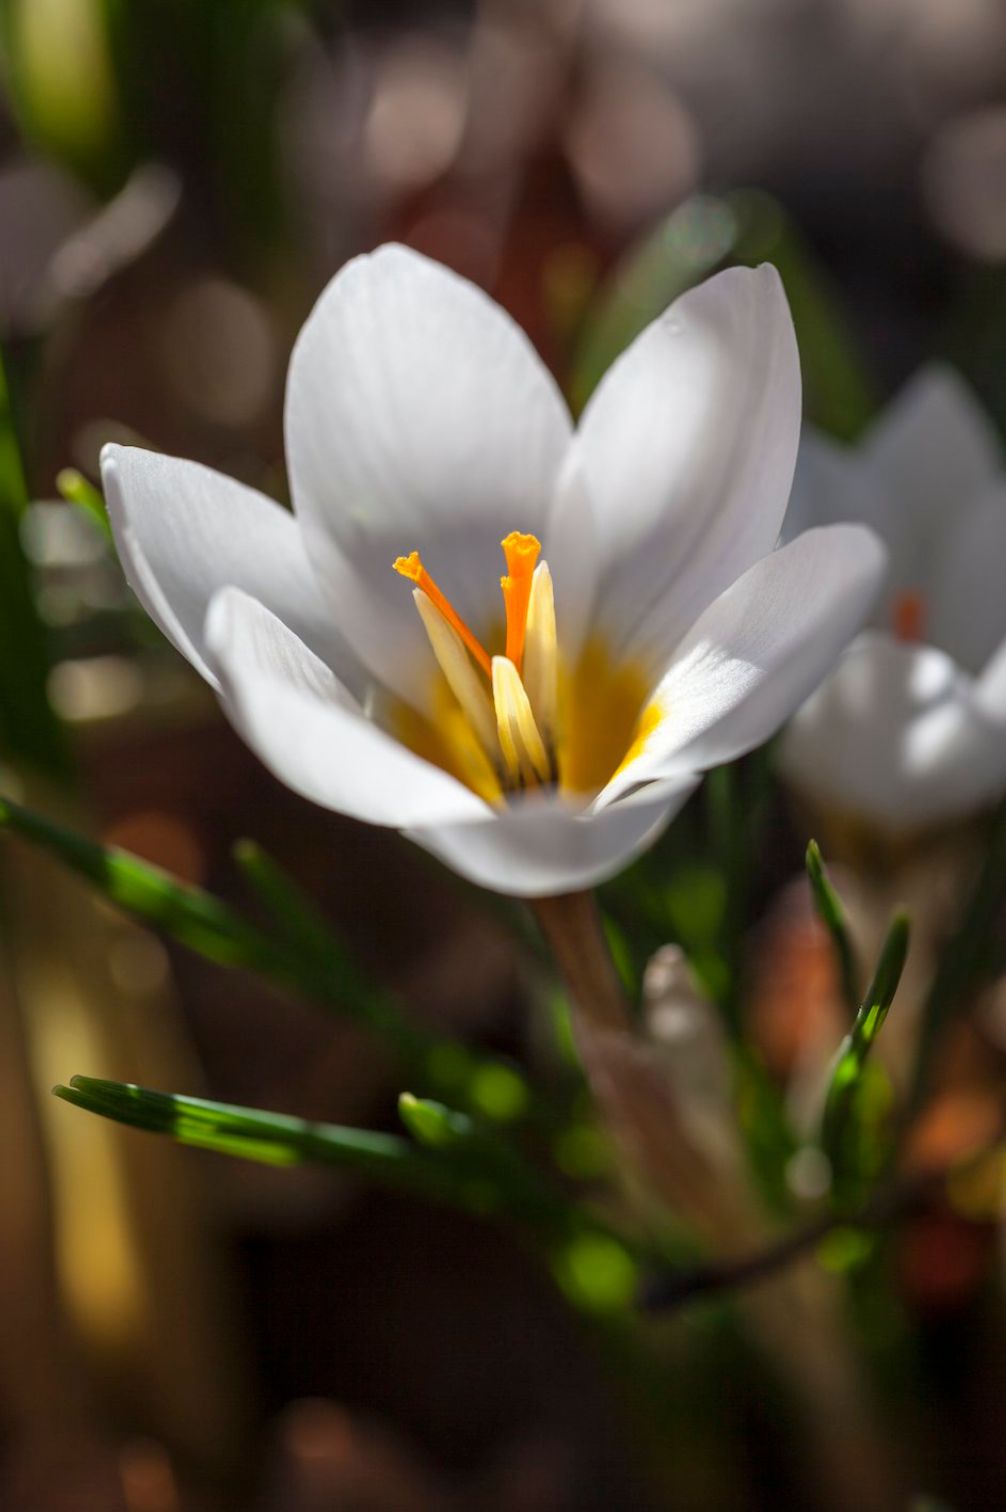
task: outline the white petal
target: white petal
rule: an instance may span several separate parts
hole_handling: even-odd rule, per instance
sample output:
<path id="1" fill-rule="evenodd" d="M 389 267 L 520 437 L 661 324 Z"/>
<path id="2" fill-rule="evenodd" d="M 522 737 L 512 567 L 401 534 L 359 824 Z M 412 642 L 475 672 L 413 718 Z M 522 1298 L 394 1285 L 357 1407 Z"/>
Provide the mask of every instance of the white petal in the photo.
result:
<path id="1" fill-rule="evenodd" d="M 934 587 L 926 609 L 925 638 L 948 652 L 963 667 L 977 674 L 1006 636 L 1006 479 L 999 478 L 947 533 L 934 565 Z"/>
<path id="2" fill-rule="evenodd" d="M 976 697 L 983 711 L 990 719 L 1001 724 L 1006 724 L 1006 639 L 989 660 L 976 683 Z"/>
<path id="3" fill-rule="evenodd" d="M 598 528 L 578 456 L 571 448 L 562 470 L 543 541 L 543 559 L 548 563 L 553 583 L 558 647 L 562 663 L 568 667 L 575 664 L 583 642 L 590 629 L 603 567 L 599 552 Z"/>
<path id="4" fill-rule="evenodd" d="M 965 815 L 987 803 L 1006 787 L 1006 723 L 995 724 L 983 714 L 974 685 L 946 655 L 932 647 L 908 645 L 872 632 L 855 641 L 835 672 L 798 713 L 782 740 L 779 759 L 784 776 L 807 798 L 839 814 L 860 816 L 888 833 L 903 833 Z"/>
<path id="5" fill-rule="evenodd" d="M 792 492 L 781 533 L 782 543 L 788 543 L 807 530 L 823 525 L 855 521 L 876 527 L 874 516 L 878 510 L 881 497 L 877 482 L 853 449 L 841 444 L 809 425 L 804 425 L 801 435 Z"/>
<path id="6" fill-rule="evenodd" d="M 1001 466 L 1001 453 L 990 421 L 963 381 L 950 369 L 932 364 L 914 377 L 888 406 L 862 442 L 860 454 L 884 491 L 910 524 L 914 551 L 905 560 L 895 548 L 895 584 L 905 588 L 928 585 L 932 555 L 945 532 L 956 528 L 962 511 L 994 477 Z"/>
<path id="7" fill-rule="evenodd" d="M 774 268 L 730 269 L 683 296 L 637 338 L 603 379 L 586 409 L 575 444 L 597 518 L 599 557 L 605 565 L 598 603 L 599 618 L 616 650 L 653 647 L 656 656 L 679 638 L 707 604 L 776 544 L 792 480 L 800 423 L 800 367 L 787 302 Z"/>
<path id="8" fill-rule="evenodd" d="M 570 808 L 557 799 L 526 798 L 481 823 L 412 829 L 408 835 L 470 881 L 510 896 L 535 897 L 555 895 L 592 886 L 616 874 L 653 843 L 691 795 L 700 779 L 693 774 L 682 774 L 669 781 L 651 785 L 643 793 L 596 814 Z"/>
<path id="9" fill-rule="evenodd" d="M 325 659 L 353 681 L 358 675 L 331 615 L 320 596 L 295 519 L 287 510 L 250 488 L 205 466 L 136 448 L 107 445 L 102 452 L 102 478 L 115 540 L 126 577 L 149 614 L 184 656 L 211 682 L 215 680 L 206 658 L 204 628 L 209 601 L 220 588 L 234 586 L 245 590 L 273 610 Z"/>
<path id="10" fill-rule="evenodd" d="M 793 488 L 780 539 L 787 544 L 808 529 L 840 523 L 861 523 L 879 533 L 888 551 L 887 589 L 893 580 L 904 582 L 909 557 L 915 563 L 911 543 L 914 522 L 911 511 L 894 491 L 885 487 L 879 474 L 867 464 L 858 450 L 840 444 L 809 426 L 804 426 L 801 436 Z M 885 629 L 889 625 L 889 605 L 883 592 L 874 617 Z M 924 585 L 913 580 L 912 586 L 919 589 Z"/>
<path id="11" fill-rule="evenodd" d="M 213 599 L 207 621 L 206 645 L 220 684 L 224 710 L 241 735 L 269 769 L 292 790 L 323 806 L 371 823 L 399 827 L 416 824 L 478 820 L 492 812 L 485 803 L 449 775 L 416 756 L 368 721 L 334 675 L 294 634 L 264 607 L 237 590 L 225 589 Z"/>
<path id="12" fill-rule="evenodd" d="M 547 521 L 571 430 L 568 412 L 553 380 L 516 324 L 481 291 L 452 272 L 404 248 L 391 246 L 352 261 L 333 278 L 301 332 L 291 360 L 286 407 L 287 450 L 294 502 L 345 632 L 371 670 L 404 697 L 416 698 L 416 678 L 429 664 L 430 654 L 407 588 L 392 572 L 392 560 L 418 547 L 427 568 L 477 634 L 500 615 L 501 537 L 516 529 L 547 537 Z"/>
<path id="13" fill-rule="evenodd" d="M 683 770 L 704 769 L 730 760 L 766 741 L 819 683 L 864 620 L 882 578 L 885 555 L 877 537 L 860 525 L 840 525 L 811 531 L 759 562 L 708 608 L 682 642 L 652 700 L 664 714 L 639 755 L 618 773 L 597 801 L 604 804 L 639 781 Z"/>

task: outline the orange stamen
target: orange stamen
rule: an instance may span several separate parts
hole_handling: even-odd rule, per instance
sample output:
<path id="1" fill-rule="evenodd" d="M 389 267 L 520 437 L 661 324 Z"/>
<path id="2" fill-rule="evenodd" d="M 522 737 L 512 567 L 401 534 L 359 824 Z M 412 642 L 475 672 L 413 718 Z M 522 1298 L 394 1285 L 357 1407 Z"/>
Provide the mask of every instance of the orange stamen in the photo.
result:
<path id="1" fill-rule="evenodd" d="M 506 656 L 521 672 L 532 577 L 541 549 L 540 543 L 535 536 L 513 531 L 501 543 L 506 559 L 507 574 L 500 579 L 506 611 Z"/>
<path id="2" fill-rule="evenodd" d="M 407 557 L 398 557 L 393 564 L 394 570 L 416 584 L 428 597 L 459 636 L 476 661 L 491 680 L 492 666 L 490 657 L 477 638 L 458 614 L 423 566 L 418 551 L 414 551 Z"/>
<path id="3" fill-rule="evenodd" d="M 901 641 L 912 644 L 919 643 L 923 640 L 925 615 L 925 602 L 921 594 L 915 591 L 905 591 L 895 597 L 892 607 L 892 622 L 895 635 Z"/>

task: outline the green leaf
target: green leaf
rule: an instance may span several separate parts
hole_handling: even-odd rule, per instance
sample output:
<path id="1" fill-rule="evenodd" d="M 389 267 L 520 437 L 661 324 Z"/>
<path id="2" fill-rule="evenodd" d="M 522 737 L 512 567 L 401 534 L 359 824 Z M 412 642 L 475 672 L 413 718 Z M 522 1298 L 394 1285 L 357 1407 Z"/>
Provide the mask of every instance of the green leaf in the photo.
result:
<path id="1" fill-rule="evenodd" d="M 903 972 L 910 936 L 910 924 L 907 914 L 898 911 L 892 919 L 873 978 L 850 1031 L 840 1047 L 829 1082 L 821 1124 L 820 1143 L 831 1164 L 835 1197 L 844 1201 L 867 1176 L 875 1154 L 874 1119 L 868 1115 L 884 1110 L 886 1089 L 867 1075 L 869 1055 L 887 1016 Z"/>
<path id="2" fill-rule="evenodd" d="M 723 202 L 736 223 L 731 255 L 736 262 L 754 265 L 767 260 L 775 265 L 782 279 L 794 324 L 800 352 L 805 413 L 815 424 L 842 440 L 852 440 L 863 430 L 877 408 L 873 381 L 851 337 L 851 324 L 833 288 L 783 206 L 764 191 L 747 189 L 728 193 Z"/>
<path id="3" fill-rule="evenodd" d="M 219 964 L 271 972 L 277 970 L 277 952 L 271 941 L 212 896 L 198 888 L 176 880 L 160 868 L 115 848 L 101 845 L 60 826 L 6 798 L 0 797 L 0 826 L 48 852 L 91 883 L 113 903 Z"/>
<path id="4" fill-rule="evenodd" d="M 363 970 L 342 939 L 312 899 L 266 851 L 253 840 L 243 838 L 234 847 L 235 860 L 260 901 L 282 950 L 296 963 L 297 981 L 309 992 L 327 999 L 335 990 L 342 1011 L 380 1031 L 406 1054 L 426 1054 L 435 1040 L 409 1021 L 396 1001 Z"/>
<path id="5" fill-rule="evenodd" d="M 842 902 L 827 873 L 817 842 L 811 839 L 806 850 L 806 867 L 816 911 L 831 937 L 837 961 L 843 998 L 852 1013 L 857 1012 L 860 999 L 857 967 Z"/>
<path id="6" fill-rule="evenodd" d="M 101 492 L 78 471 L 72 468 L 64 468 L 58 474 L 56 480 L 57 489 L 64 499 L 80 508 L 98 528 L 107 541 L 112 542 L 113 536 L 105 502 Z"/>
<path id="7" fill-rule="evenodd" d="M 48 701 L 47 687 L 50 664 L 48 633 L 38 613 L 34 598 L 32 575 L 22 547 L 20 529 L 29 500 L 4 368 L 0 357 L 0 754 L 14 761 L 22 762 L 51 778 L 64 781 L 70 774 L 69 752 L 63 730 Z"/>
<path id="8" fill-rule="evenodd" d="M 417 1142 L 431 1149 L 444 1149 L 469 1141 L 475 1132 L 471 1119 L 439 1102 L 418 1097 L 411 1093 L 405 1092 L 399 1096 L 398 1109 L 403 1124 Z"/>
<path id="9" fill-rule="evenodd" d="M 560 1192 L 550 1187 L 515 1151 L 476 1130 L 463 1115 L 421 1099 L 404 1098 L 403 1115 L 412 1130 L 421 1133 L 418 1147 L 397 1136 L 300 1119 L 296 1117 L 77 1075 L 67 1084 L 53 1088 L 55 1095 L 87 1111 L 142 1130 L 165 1135 L 182 1144 L 272 1165 L 325 1164 L 358 1174 L 382 1185 L 407 1190 L 423 1198 L 445 1202 L 481 1216 L 506 1213 L 551 1244 L 585 1228 L 583 1215 Z"/>
<path id="10" fill-rule="evenodd" d="M 414 1023 L 396 999 L 367 978 L 311 901 L 262 850 L 245 842 L 241 850 L 242 865 L 283 934 L 275 938 L 202 889 L 179 881 L 154 865 L 113 847 L 106 847 L 64 828 L 6 798 L 0 797 L 0 826 L 44 850 L 95 886 L 110 902 L 219 965 L 243 968 L 345 1015 L 380 1037 L 430 1090 L 447 1094 L 493 1122 L 505 1124 L 527 1115 L 548 1123 L 552 1114 L 536 1101 L 520 1069 L 495 1056 L 481 1054 Z M 306 912 L 299 919 L 294 916 L 301 905 Z"/>
<path id="11" fill-rule="evenodd" d="M 145 1131 L 167 1135 L 179 1143 L 272 1165 L 327 1164 L 365 1176 L 382 1184 L 406 1188 L 430 1196 L 459 1196 L 449 1175 L 407 1141 L 393 1135 L 309 1121 L 287 1115 L 148 1089 L 141 1086 L 76 1075 L 67 1086 L 54 1087 L 54 1095 L 87 1111 Z"/>

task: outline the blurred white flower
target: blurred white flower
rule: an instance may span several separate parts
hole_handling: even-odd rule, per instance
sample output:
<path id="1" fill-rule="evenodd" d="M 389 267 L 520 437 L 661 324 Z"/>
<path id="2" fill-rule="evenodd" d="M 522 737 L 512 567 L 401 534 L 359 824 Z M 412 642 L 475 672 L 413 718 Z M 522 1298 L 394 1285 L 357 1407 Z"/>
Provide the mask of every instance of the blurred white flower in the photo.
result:
<path id="1" fill-rule="evenodd" d="M 805 431 L 784 539 L 804 529 L 840 520 L 869 522 L 889 546 L 888 578 L 871 627 L 853 643 L 834 673 L 798 713 L 781 743 L 781 769 L 799 792 L 833 812 L 860 817 L 892 837 L 960 817 L 990 801 L 1006 788 L 1006 474 L 990 423 L 963 383 L 949 370 L 932 366 L 915 377 L 853 450 Z"/>
<path id="2" fill-rule="evenodd" d="M 861 525 L 815 531 L 774 552 L 794 469 L 801 406 L 798 361 L 788 308 L 773 268 L 729 270 L 684 297 L 638 338 L 601 383 L 575 435 L 562 397 L 522 333 L 486 295 L 447 270 L 402 248 L 388 247 L 346 265 L 321 297 L 294 349 L 287 388 L 286 439 L 295 514 L 205 467 L 129 448 L 107 447 L 102 471 L 120 554 L 130 581 L 153 618 L 218 691 L 228 717 L 266 765 L 293 789 L 327 808 L 403 831 L 473 881 L 528 897 L 570 891 L 611 875 L 658 835 L 708 768 L 764 742 L 816 684 L 862 621 L 882 576 L 882 547 Z M 497 589 L 501 541 L 508 565 L 502 600 Z"/>

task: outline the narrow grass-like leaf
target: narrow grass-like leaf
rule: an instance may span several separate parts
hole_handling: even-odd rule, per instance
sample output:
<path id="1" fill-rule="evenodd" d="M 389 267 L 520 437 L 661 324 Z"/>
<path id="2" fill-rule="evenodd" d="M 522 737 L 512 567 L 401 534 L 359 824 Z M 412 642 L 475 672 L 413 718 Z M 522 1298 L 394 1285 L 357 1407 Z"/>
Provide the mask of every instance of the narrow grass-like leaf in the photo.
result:
<path id="1" fill-rule="evenodd" d="M 169 1135 L 176 1142 L 272 1165 L 328 1164 L 384 1184 L 416 1191 L 427 1196 L 452 1195 L 454 1183 L 447 1171 L 406 1140 L 393 1135 L 309 1121 L 286 1115 L 159 1091 L 97 1078 L 74 1076 L 68 1085 L 54 1088 L 55 1095 L 87 1111 L 150 1132 Z"/>
<path id="2" fill-rule="evenodd" d="M 179 881 L 156 866 L 113 847 L 107 847 L 64 828 L 6 798 L 0 797 L 0 826 L 43 849 L 94 885 L 110 902 L 219 965 L 243 968 L 355 1020 L 383 1040 L 426 1088 L 460 1101 L 490 1121 L 505 1125 L 528 1115 L 548 1123 L 552 1114 L 536 1101 L 520 1069 L 506 1061 L 471 1049 L 415 1023 L 395 997 L 366 976 L 315 907 L 283 873 L 257 849 L 251 852 L 263 902 L 268 892 L 274 924 L 285 909 L 284 938 L 275 938 L 200 888 Z M 297 926 L 292 915 L 301 897 L 309 911 Z"/>
<path id="3" fill-rule="evenodd" d="M 29 499 L 3 362 L 0 354 L 0 754 L 63 782 L 69 777 L 71 765 L 66 738 L 48 700 L 47 685 L 50 663 L 48 632 L 39 615 L 34 597 L 32 575 L 21 544 L 20 528 Z"/>
<path id="4" fill-rule="evenodd" d="M 401 1120 L 414 1139 L 420 1144 L 431 1149 L 444 1149 L 470 1141 L 476 1130 L 471 1119 L 439 1102 L 419 1097 L 406 1091 L 399 1096 L 398 1109 Z"/>
<path id="5" fill-rule="evenodd" d="M 816 911 L 829 934 L 834 948 L 843 998 L 851 1013 L 856 1014 L 860 1003 L 857 967 L 842 902 L 826 871 L 819 847 L 815 840 L 810 840 L 806 853 L 806 867 Z"/>
<path id="6" fill-rule="evenodd" d="M 910 933 L 909 917 L 901 911 L 893 918 L 880 954 L 874 976 L 851 1030 L 842 1043 L 835 1061 L 826 1095 L 820 1134 L 821 1147 L 831 1163 L 835 1196 L 841 1199 L 862 1177 L 865 1152 L 863 1148 L 862 1106 L 868 1087 L 866 1076 L 869 1055 L 886 1018 L 900 981 L 907 955 Z"/>
<path id="7" fill-rule="evenodd" d="M 307 987 L 322 985 L 323 997 L 335 984 L 343 1010 L 380 1031 L 407 1054 L 425 1054 L 436 1041 L 408 1019 L 391 995 L 365 972 L 311 897 L 256 841 L 245 838 L 234 846 L 234 858 L 264 909 L 277 941 L 297 964 L 298 979 Z"/>
<path id="8" fill-rule="evenodd" d="M 565 1244 L 570 1237 L 588 1231 L 597 1234 L 607 1232 L 599 1221 L 576 1206 L 515 1145 L 500 1139 L 497 1132 L 456 1109 L 405 1091 L 399 1098 L 398 1108 L 401 1121 L 420 1147 L 450 1164 L 457 1173 L 466 1173 L 476 1188 L 486 1182 L 504 1198 L 508 1213 L 519 1217 L 550 1243 Z"/>
<path id="9" fill-rule="evenodd" d="M 109 543 L 113 540 L 111 527 L 104 499 L 100 491 L 93 485 L 77 470 L 72 468 L 65 468 L 60 471 L 56 479 L 56 486 L 62 497 L 82 510 L 98 528 Z"/>
<path id="10" fill-rule="evenodd" d="M 875 385 L 852 338 L 853 326 L 819 264 L 780 202 L 761 190 L 741 189 L 724 196 L 723 203 L 735 226 L 730 256 L 737 262 L 752 264 L 768 261 L 776 265 L 785 289 L 800 349 L 805 411 L 808 418 L 832 435 L 850 441 L 860 434 L 876 410 Z"/>
<path id="11" fill-rule="evenodd" d="M 415 1144 L 393 1135 L 304 1120 L 296 1117 L 77 1075 L 67 1084 L 53 1088 L 55 1095 L 87 1111 L 153 1133 L 168 1135 L 178 1143 L 272 1165 L 325 1164 L 352 1172 L 381 1185 L 406 1190 L 422 1198 L 444 1202 L 481 1216 L 506 1215 L 529 1228 L 550 1243 L 584 1227 L 584 1215 L 559 1191 L 549 1186 L 513 1149 L 479 1133 L 463 1115 L 440 1109 L 440 1121 L 455 1130 L 457 1137 L 445 1142 L 427 1139 Z M 440 1105 L 426 1104 L 428 1115 Z"/>
<path id="12" fill-rule="evenodd" d="M 115 848 L 104 846 L 62 827 L 6 798 L 0 798 L 0 826 L 48 852 L 94 885 L 110 901 L 201 954 L 221 964 L 268 972 L 276 970 L 278 957 L 273 942 L 204 890 L 181 882 L 154 865 Z"/>

